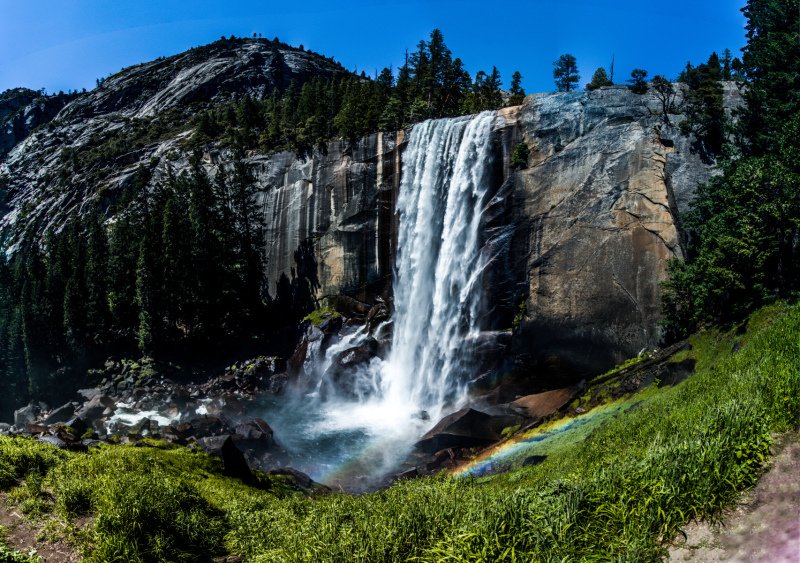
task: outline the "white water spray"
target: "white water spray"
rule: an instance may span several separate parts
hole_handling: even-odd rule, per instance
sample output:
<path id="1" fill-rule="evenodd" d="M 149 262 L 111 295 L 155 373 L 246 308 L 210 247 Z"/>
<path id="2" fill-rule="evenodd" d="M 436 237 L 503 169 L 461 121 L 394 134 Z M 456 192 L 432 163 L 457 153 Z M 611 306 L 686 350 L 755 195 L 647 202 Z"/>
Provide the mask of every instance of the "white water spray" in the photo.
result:
<path id="1" fill-rule="evenodd" d="M 480 330 L 482 274 L 489 260 L 482 253 L 483 214 L 489 203 L 492 168 L 492 131 L 497 115 L 491 111 L 480 115 L 427 121 L 413 127 L 403 158 L 402 180 L 396 207 L 399 217 L 398 250 L 395 266 L 392 347 L 385 361 L 376 358 L 346 375 L 359 381 L 359 389 L 371 390 L 357 399 L 320 392 L 325 385 L 325 374 L 335 357 L 369 338 L 366 327 L 358 328 L 320 354 L 321 340 L 311 343 L 306 369 L 316 401 L 308 396 L 302 402 L 284 408 L 284 415 L 267 415 L 277 434 L 293 452 L 309 454 L 301 468 L 323 482 L 354 487 L 353 479 L 373 479 L 397 469 L 398 463 L 405 458 L 415 441 L 444 415 L 461 407 L 466 397 L 466 383 L 475 373 L 471 345 Z M 306 408 L 307 416 L 298 417 L 298 408 Z"/>

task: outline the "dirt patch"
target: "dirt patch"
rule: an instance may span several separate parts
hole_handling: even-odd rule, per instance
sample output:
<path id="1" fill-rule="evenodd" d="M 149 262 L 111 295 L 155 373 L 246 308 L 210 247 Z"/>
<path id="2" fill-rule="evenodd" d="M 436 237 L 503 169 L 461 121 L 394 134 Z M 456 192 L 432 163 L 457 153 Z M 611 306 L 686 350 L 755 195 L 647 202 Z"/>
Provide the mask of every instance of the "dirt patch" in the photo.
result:
<path id="1" fill-rule="evenodd" d="M 784 435 L 777 440 L 773 450 L 778 453 L 773 459 L 770 467 L 753 490 L 745 494 L 740 501 L 723 519 L 723 525 L 712 525 L 705 523 L 691 523 L 684 530 L 687 538 L 680 537 L 670 549 L 670 560 L 709 563 L 733 562 L 800 563 L 800 433 L 792 432 Z"/>
<path id="2" fill-rule="evenodd" d="M 50 543 L 38 540 L 39 529 L 24 519 L 18 509 L 9 503 L 4 495 L 0 495 L 0 526 L 4 527 L 6 543 L 12 548 L 24 553 L 35 550 L 42 563 L 78 563 L 81 559 L 72 547 L 63 542 Z"/>

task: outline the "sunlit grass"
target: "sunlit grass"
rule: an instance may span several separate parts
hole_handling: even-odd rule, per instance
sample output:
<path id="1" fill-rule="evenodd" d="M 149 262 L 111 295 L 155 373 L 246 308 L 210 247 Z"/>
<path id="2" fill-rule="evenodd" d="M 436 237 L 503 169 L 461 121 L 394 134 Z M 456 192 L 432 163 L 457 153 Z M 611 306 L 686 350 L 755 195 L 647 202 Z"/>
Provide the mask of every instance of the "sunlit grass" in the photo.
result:
<path id="1" fill-rule="evenodd" d="M 185 448 L 105 446 L 86 454 L 65 453 L 26 439 L 0 438 L 0 485 L 20 504 L 29 503 L 30 512 L 69 522 L 88 517 L 92 523 L 76 536 L 89 561 L 197 561 L 232 552 L 256 562 L 301 561 L 651 561 L 664 555 L 665 545 L 689 519 L 718 519 L 723 508 L 758 479 L 774 433 L 797 427 L 800 417 L 800 307 L 778 304 L 754 315 L 747 330 L 711 331 L 693 337 L 693 350 L 681 353 L 678 359 L 695 358 L 698 372 L 673 388 L 651 388 L 619 403 L 626 406 L 599 424 L 566 433 L 541 446 L 545 462 L 491 478 L 454 478 L 442 476 L 403 482 L 383 491 L 357 497 L 340 494 L 311 498 L 292 493 L 275 481 L 272 489 L 256 488 L 222 476 L 220 462 Z"/>

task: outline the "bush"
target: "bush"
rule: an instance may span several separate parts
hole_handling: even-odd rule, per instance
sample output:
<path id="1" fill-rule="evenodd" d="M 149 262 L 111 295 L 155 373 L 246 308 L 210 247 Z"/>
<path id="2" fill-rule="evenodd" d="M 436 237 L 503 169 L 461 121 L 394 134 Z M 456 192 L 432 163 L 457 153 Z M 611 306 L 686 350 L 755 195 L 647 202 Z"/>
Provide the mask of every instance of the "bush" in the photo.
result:
<path id="1" fill-rule="evenodd" d="M 527 168 L 529 157 L 529 148 L 525 142 L 519 142 L 513 150 L 511 157 L 511 167 L 518 169 L 522 169 Z"/>

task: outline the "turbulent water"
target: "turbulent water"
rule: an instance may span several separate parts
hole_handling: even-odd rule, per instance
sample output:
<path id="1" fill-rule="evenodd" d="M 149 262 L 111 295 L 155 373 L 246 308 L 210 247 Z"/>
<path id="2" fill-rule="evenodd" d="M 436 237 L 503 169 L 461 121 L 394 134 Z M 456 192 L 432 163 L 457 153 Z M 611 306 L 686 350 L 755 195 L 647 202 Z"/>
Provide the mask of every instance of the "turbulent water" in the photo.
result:
<path id="1" fill-rule="evenodd" d="M 399 218 L 398 251 L 394 283 L 394 306 L 391 351 L 384 362 L 377 358 L 359 371 L 360 399 L 338 399 L 335 395 L 312 393 L 302 414 L 295 405 L 280 416 L 274 411 L 269 419 L 287 449 L 305 453 L 297 465 L 320 481 L 336 482 L 353 475 L 377 475 L 395 468 L 423 432 L 462 402 L 472 363 L 468 343 L 479 331 L 482 298 L 481 275 L 487 262 L 481 251 L 482 216 L 488 202 L 492 164 L 491 133 L 496 113 L 485 112 L 476 116 L 426 121 L 414 127 L 403 157 L 403 173 L 397 205 Z M 360 328 L 318 356 L 312 353 L 307 375 L 317 381 L 316 390 L 320 390 L 333 357 L 367 338 L 366 328 Z"/>

